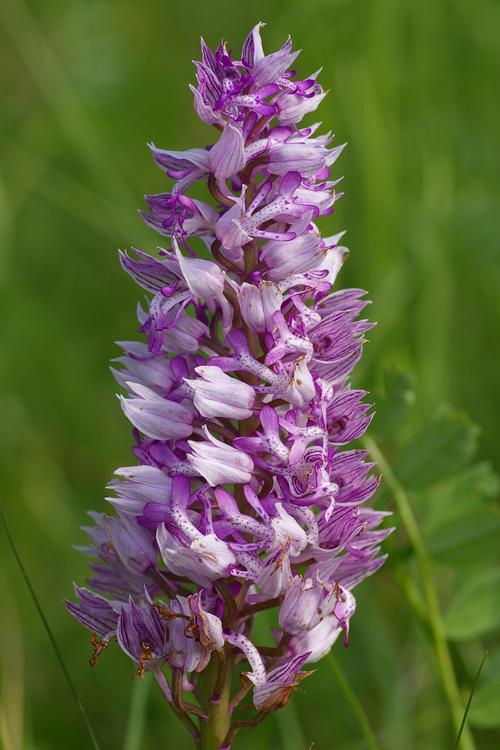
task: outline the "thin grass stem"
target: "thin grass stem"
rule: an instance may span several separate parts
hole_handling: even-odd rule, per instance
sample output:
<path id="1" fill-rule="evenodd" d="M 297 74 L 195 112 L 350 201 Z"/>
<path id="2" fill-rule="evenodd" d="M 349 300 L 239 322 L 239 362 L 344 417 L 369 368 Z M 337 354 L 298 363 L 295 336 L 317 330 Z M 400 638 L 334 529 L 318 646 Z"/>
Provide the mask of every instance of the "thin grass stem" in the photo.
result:
<path id="1" fill-rule="evenodd" d="M 455 749 L 459 747 L 459 745 L 466 723 L 467 718 L 475 691 L 478 684 L 481 673 L 488 654 L 488 652 L 486 651 L 480 664 L 475 677 L 467 702 L 462 720 L 457 737 L 455 744 Z"/>
<path id="2" fill-rule="evenodd" d="M 85 723 L 90 739 L 95 750 L 100 750 L 100 746 L 93 730 L 88 716 L 67 668 L 58 645 L 49 625 L 35 591 L 23 563 L 16 546 L 4 511 L 2 502 L 0 500 L 0 515 L 7 539 L 12 551 L 19 569 L 28 589 L 33 602 L 41 620 L 72 695 Z"/>

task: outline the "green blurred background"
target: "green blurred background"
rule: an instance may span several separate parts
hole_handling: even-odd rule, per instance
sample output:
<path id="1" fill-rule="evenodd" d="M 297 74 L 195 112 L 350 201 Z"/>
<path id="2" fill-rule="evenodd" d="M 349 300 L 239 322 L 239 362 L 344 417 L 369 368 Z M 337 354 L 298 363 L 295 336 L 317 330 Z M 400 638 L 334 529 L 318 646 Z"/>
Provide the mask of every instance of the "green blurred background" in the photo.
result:
<path id="1" fill-rule="evenodd" d="M 104 487 L 115 467 L 129 463 L 130 433 L 114 396 L 116 388 L 106 363 L 118 353 L 112 341 L 134 337 L 138 291 L 118 267 L 116 248 L 134 245 L 152 250 L 159 239 L 136 217 L 145 193 L 161 192 L 167 184 L 150 159 L 145 143 L 179 149 L 211 143 L 214 134 L 194 116 L 189 89 L 201 34 L 213 46 L 223 35 L 237 51 L 253 23 L 265 19 L 264 45 L 270 52 L 289 34 L 303 52 L 298 67 L 305 76 L 323 65 L 322 84 L 332 92 L 320 109 L 320 119 L 349 145 L 338 166 L 346 193 L 335 215 L 321 225 L 326 231 L 347 228 L 351 256 L 340 281 L 370 290 L 373 318 L 379 321 L 355 380 L 376 393 L 382 392 L 383 371 L 393 366 L 413 372 L 416 398 L 410 422 L 386 449 L 392 455 L 446 400 L 479 424 L 480 487 L 488 507 L 486 558 L 473 554 L 469 568 L 436 559 L 434 573 L 443 598 L 443 611 L 459 582 L 486 574 L 500 586 L 497 482 L 490 466 L 500 467 L 498 367 L 500 363 L 499 158 L 500 3 L 496 0 L 255 0 L 251 3 L 141 0 L 0 0 L 0 47 L 2 98 L 0 113 L 0 399 L 2 419 L 0 454 L 2 500 L 19 550 L 103 749 L 118 750 L 188 749 L 190 743 L 162 703 L 153 685 L 131 681 L 131 663 L 115 649 L 104 655 L 95 671 L 88 668 L 88 636 L 64 611 L 61 600 L 71 592 L 71 581 L 85 578 L 85 562 L 70 546 L 83 540 L 79 530 L 88 508 L 104 509 Z M 388 543 L 393 560 L 377 577 L 361 586 L 350 649 L 335 648 L 336 659 L 363 705 L 382 749 L 426 750 L 454 747 L 447 709 L 425 630 L 397 586 L 401 559 L 411 577 L 415 571 L 403 529 Z M 3 535 L 0 530 L 0 742 L 6 750 L 89 749 L 89 738 Z M 329 662 L 324 662 L 287 708 L 238 740 L 236 748 L 304 750 L 361 750 L 369 746 Z M 485 631 L 451 647 L 464 702 L 485 648 L 492 649 L 484 674 L 499 684 L 500 661 L 495 654 L 500 606 L 498 596 Z M 455 492 L 453 480 L 414 498 L 423 527 L 427 510 Z M 500 748 L 495 721 L 475 716 L 477 749 Z M 441 540 L 446 538 L 448 524 L 438 525 Z M 474 596 L 466 594 L 474 621 Z M 475 548 L 486 547 L 479 533 Z M 383 504 L 393 507 L 389 491 Z"/>

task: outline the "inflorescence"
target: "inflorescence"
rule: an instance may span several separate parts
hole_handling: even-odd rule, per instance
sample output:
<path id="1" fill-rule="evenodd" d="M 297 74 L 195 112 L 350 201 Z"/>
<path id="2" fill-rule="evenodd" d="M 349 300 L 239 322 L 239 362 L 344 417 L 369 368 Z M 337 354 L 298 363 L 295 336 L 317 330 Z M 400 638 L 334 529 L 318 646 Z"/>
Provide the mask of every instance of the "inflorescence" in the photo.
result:
<path id="1" fill-rule="evenodd" d="M 301 81 L 290 67 L 298 56 L 288 39 L 278 52 L 264 55 L 258 23 L 244 42 L 240 59 L 234 59 L 224 42 L 214 52 L 202 41 L 193 105 L 200 118 L 220 132 L 213 146 L 176 151 L 149 146 L 155 162 L 174 182 L 170 192 L 147 196 L 146 223 L 169 240 L 156 258 L 138 250 L 119 254 L 123 268 L 149 295 L 147 309 L 138 308 L 140 327 L 148 342 L 125 341 L 112 373 L 127 394 L 118 396 L 124 412 L 134 427 L 136 465 L 118 469 L 111 483 L 113 514 L 90 513 L 95 525 L 85 529 L 91 542 L 82 550 L 93 559 L 89 588 L 75 587 L 79 603 L 66 603 L 71 613 L 92 632 L 92 662 L 114 639 L 134 662 L 137 677 L 152 670 L 169 704 L 203 748 L 229 748 L 236 730 L 255 723 L 286 704 L 293 690 L 309 673 L 303 667 L 322 658 L 341 634 L 346 645 L 355 604 L 352 588 L 383 565 L 380 544 L 390 530 L 378 528 L 386 513 L 365 506 L 379 485 L 363 450 L 345 448 L 365 432 L 372 416 L 363 391 L 350 388 L 349 380 L 372 324 L 358 317 L 367 303 L 362 289 L 331 290 L 348 251 L 340 244 L 343 233 L 322 238 L 315 220 L 334 211 L 339 179 L 330 180 L 330 170 L 343 148 L 330 146 L 332 135 L 316 135 L 318 125 L 299 127 L 303 116 L 315 110 L 325 96 L 316 73 Z M 266 646 L 252 636 L 254 618 L 267 609 L 274 614 Z M 210 203 L 188 196 L 192 184 L 204 183 Z M 252 715 L 240 702 L 252 690 Z"/>

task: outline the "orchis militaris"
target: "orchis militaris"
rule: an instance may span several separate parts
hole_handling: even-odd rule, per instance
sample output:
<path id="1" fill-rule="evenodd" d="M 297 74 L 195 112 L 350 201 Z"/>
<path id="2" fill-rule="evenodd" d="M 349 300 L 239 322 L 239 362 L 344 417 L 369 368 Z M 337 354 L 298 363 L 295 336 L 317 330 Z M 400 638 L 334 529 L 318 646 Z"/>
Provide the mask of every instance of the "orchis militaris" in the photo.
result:
<path id="1" fill-rule="evenodd" d="M 201 119 L 219 131 L 212 147 L 173 151 L 150 146 L 154 160 L 174 182 L 171 192 L 147 196 L 146 223 L 170 240 L 155 258 L 138 250 L 119 254 L 123 268 L 150 294 L 147 311 L 139 307 L 140 328 L 148 342 L 123 341 L 114 376 L 128 394 L 119 396 L 123 410 L 134 427 L 136 465 L 118 469 L 112 482 L 114 514 L 90 513 L 96 525 L 86 529 L 91 544 L 82 550 L 94 559 L 89 589 L 76 587 L 79 603 L 66 603 L 71 613 L 93 633 L 92 661 L 114 639 L 134 662 L 137 677 L 152 671 L 169 703 L 203 750 L 229 749 L 236 732 L 286 704 L 293 690 L 310 673 L 303 668 L 325 656 L 342 632 L 345 645 L 356 603 L 351 589 L 383 564 L 379 546 L 390 530 L 377 528 L 386 514 L 364 506 L 379 485 L 363 450 L 345 448 L 365 432 L 372 416 L 363 391 L 350 389 L 349 376 L 360 357 L 370 323 L 357 318 L 367 303 L 360 289 L 331 290 L 348 251 L 340 244 L 342 233 L 322 239 L 315 220 L 331 212 L 339 196 L 329 173 L 343 146 L 331 148 L 332 135 L 316 135 L 317 125 L 300 128 L 302 117 L 315 109 L 325 96 L 315 73 L 301 81 L 290 68 L 296 57 L 289 38 L 278 52 L 264 55 L 258 23 L 244 42 L 240 59 L 235 60 L 223 42 L 213 53 L 202 40 L 193 105 Z M 277 626 L 265 647 L 251 639 L 254 616 L 275 609 Z M 190 186 L 205 182 L 211 203 L 189 197 Z M 251 690 L 254 710 L 251 715 L 239 704 Z"/>

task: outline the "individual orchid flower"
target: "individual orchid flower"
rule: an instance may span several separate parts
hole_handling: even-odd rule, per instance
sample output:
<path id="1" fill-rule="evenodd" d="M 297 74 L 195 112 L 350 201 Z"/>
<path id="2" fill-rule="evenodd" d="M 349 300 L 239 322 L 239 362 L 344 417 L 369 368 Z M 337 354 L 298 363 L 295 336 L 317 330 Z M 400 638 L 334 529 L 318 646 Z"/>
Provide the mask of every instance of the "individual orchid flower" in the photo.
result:
<path id="1" fill-rule="evenodd" d="M 157 536 L 157 542 L 159 550 L 168 570 L 177 575 L 191 579 L 203 586 L 210 586 L 212 581 L 225 577 L 236 559 L 229 546 L 214 534 L 197 534 L 190 542 L 188 547 L 180 543 L 176 537 L 168 532 L 166 526 L 163 524 L 158 527 Z"/>
<path id="2" fill-rule="evenodd" d="M 285 706 L 288 702 L 294 690 L 296 690 L 301 681 L 313 673 L 311 672 L 300 672 L 301 668 L 308 659 L 310 653 L 305 653 L 286 660 L 282 665 L 270 671 L 266 676 L 265 682 L 255 686 L 253 697 L 255 707 L 259 710 L 267 712 L 277 710 Z M 252 675 L 248 676 L 252 682 Z"/>
<path id="3" fill-rule="evenodd" d="M 176 191 L 180 193 L 188 188 L 195 182 L 209 172 L 209 153 L 206 149 L 196 148 L 183 151 L 176 151 L 159 149 L 153 144 L 148 144 L 155 163 L 172 179 L 177 180 Z"/>
<path id="4" fill-rule="evenodd" d="M 203 441 L 188 440 L 188 444 L 192 451 L 186 455 L 194 469 L 213 487 L 220 484 L 233 483 L 242 484 L 250 481 L 253 469 L 253 462 L 247 454 L 215 438 L 205 426 L 202 431 L 207 439 Z"/>
<path id="5" fill-rule="evenodd" d="M 219 216 L 214 208 L 205 202 L 189 198 L 178 192 L 145 196 L 146 201 L 151 213 L 139 212 L 145 223 L 160 234 L 170 238 L 178 235 L 184 239 L 199 236 L 209 244 L 213 238 L 215 224 Z"/>
<path id="6" fill-rule="evenodd" d="M 244 139 L 242 131 L 229 121 L 225 126 L 219 139 L 209 152 L 209 162 L 210 170 L 217 180 L 225 180 L 234 176 L 246 166 L 246 160 L 244 144 Z"/>
<path id="7" fill-rule="evenodd" d="M 299 228 L 303 230 L 304 224 L 307 226 L 315 211 L 315 207 L 307 204 L 302 204 L 294 199 L 294 194 L 301 182 L 301 174 L 296 171 L 288 171 L 283 174 L 277 193 L 272 196 L 272 181 L 266 181 L 260 188 L 256 196 L 247 207 L 245 203 L 246 185 L 243 189 L 241 196 L 234 199 L 234 206 L 221 216 L 215 226 L 215 234 L 227 252 L 232 250 L 232 254 L 255 238 L 286 241 L 295 239 L 299 233 Z M 291 219 L 290 229 L 286 231 L 272 231 L 261 226 L 271 221 L 278 222 L 285 219 Z M 269 201 L 264 203 L 269 196 Z"/>
<path id="8" fill-rule="evenodd" d="M 255 331 L 262 333 L 273 330 L 274 326 L 273 319 L 273 315 L 280 310 L 283 303 L 283 294 L 277 285 L 270 281 L 263 280 L 258 285 L 245 282 L 240 285 L 238 297 L 241 314 L 245 322 Z"/>
<path id="9" fill-rule="evenodd" d="M 131 596 L 127 603 L 123 605 L 120 611 L 116 632 L 118 643 L 125 652 L 137 665 L 136 676 L 143 677 L 144 671 L 159 667 L 166 657 L 167 651 L 167 644 L 166 629 L 158 612 L 149 598 L 139 607 Z"/>
<path id="10" fill-rule="evenodd" d="M 120 611 L 122 606 L 122 602 L 113 602 L 95 593 L 84 587 L 79 587 L 75 585 L 74 592 L 79 600 L 78 604 L 68 601 L 65 602 L 68 610 L 76 619 L 96 636 L 100 637 L 101 648 L 108 644 L 111 639 L 116 637 L 116 632 Z"/>
<path id="11" fill-rule="evenodd" d="M 172 438 L 188 437 L 192 432 L 193 412 L 190 406 L 175 402 L 161 397 L 154 391 L 141 384 L 126 382 L 128 386 L 135 396 L 134 398 L 119 397 L 124 413 L 137 428 L 150 437 L 162 440 Z"/>
<path id="12" fill-rule="evenodd" d="M 194 393 L 194 404 L 199 413 L 206 418 L 213 418 L 220 417 L 241 420 L 248 418 L 252 415 L 255 398 L 255 391 L 251 386 L 235 378 L 229 376 L 218 367 L 206 365 L 195 367 L 195 374 L 200 377 L 185 380 Z"/>
<path id="13" fill-rule="evenodd" d="M 193 627 L 196 639 L 200 642 L 202 646 L 210 652 L 214 650 L 218 650 L 224 647 L 224 641 L 222 623 L 219 617 L 212 613 L 203 609 L 202 596 L 202 592 L 198 592 L 188 598 L 192 615 Z"/>
<path id="14" fill-rule="evenodd" d="M 336 591 L 334 585 L 325 585 L 318 579 L 309 578 L 305 579 L 300 576 L 295 576 L 285 595 L 279 616 L 280 627 L 286 632 L 296 635 L 311 630 L 333 611 L 336 602 Z"/>
<path id="15" fill-rule="evenodd" d="M 119 511 L 137 516 L 141 515 L 146 503 L 153 501 L 167 505 L 171 497 L 172 479 L 162 471 L 156 467 L 148 465 L 139 465 L 130 467 L 121 467 L 115 471 L 116 478 L 108 484 L 108 488 L 114 492 L 116 496 L 107 498 L 110 503 Z"/>

